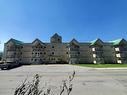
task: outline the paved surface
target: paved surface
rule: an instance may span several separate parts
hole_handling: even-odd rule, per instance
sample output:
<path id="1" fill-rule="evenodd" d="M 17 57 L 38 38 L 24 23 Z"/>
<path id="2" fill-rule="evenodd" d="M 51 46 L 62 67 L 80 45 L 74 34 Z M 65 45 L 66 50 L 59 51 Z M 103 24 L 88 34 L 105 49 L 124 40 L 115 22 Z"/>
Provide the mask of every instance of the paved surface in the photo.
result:
<path id="1" fill-rule="evenodd" d="M 75 66 L 67 65 L 31 65 L 29 66 L 24 66 L 14 69 L 6 71 L 0 71 L 0 95 L 13 95 L 14 91 L 14 90 L 18 85 L 22 83 L 25 78 L 28 77 L 29 81 L 35 74 L 39 73 L 37 74 L 41 75 L 41 86 L 45 84 L 51 85 L 51 86 L 55 93 L 55 91 L 60 88 L 59 87 L 62 82 L 60 81 L 67 79 L 68 75 L 70 75 L 73 70 L 77 71 L 76 72 L 76 76 L 73 82 L 73 87 L 74 87 L 72 92 L 71 95 L 127 95 L 127 69 L 118 69 L 120 70 L 114 69 L 115 70 L 109 69 L 94 69 Z M 53 93 L 50 95 L 59 95 L 57 94 L 53 94 Z M 66 95 L 65 93 L 64 95 Z"/>

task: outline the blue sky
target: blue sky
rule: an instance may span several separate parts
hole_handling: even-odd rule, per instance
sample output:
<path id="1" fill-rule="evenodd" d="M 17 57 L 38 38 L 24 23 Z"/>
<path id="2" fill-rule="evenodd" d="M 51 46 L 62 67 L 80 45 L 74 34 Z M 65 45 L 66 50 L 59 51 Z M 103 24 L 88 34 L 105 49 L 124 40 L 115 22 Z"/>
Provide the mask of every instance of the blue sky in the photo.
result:
<path id="1" fill-rule="evenodd" d="M 82 42 L 89 41 L 93 40 L 97 38 L 101 38 L 104 41 L 109 41 L 114 40 L 119 38 L 123 38 L 127 39 L 127 0 L 0 0 L 0 40 L 1 42 L 0 46 L 0 50 L 3 50 L 3 44 L 11 38 L 14 38 L 20 40 L 24 42 L 31 42 L 36 38 L 38 38 L 44 42 L 49 42 L 50 37 L 56 32 L 63 37 L 63 41 L 65 42 L 69 42 L 72 38 L 76 38 L 77 40 Z"/>

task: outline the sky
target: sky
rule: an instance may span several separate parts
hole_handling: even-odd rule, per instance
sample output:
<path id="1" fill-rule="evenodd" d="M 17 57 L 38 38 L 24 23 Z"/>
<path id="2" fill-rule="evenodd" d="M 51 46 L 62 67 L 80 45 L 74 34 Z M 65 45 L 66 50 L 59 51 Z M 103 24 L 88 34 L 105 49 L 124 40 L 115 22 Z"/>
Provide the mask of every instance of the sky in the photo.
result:
<path id="1" fill-rule="evenodd" d="M 50 41 L 50 37 L 55 33 L 57 33 L 63 37 L 63 42 L 69 42 L 74 38 L 80 42 L 86 42 L 94 40 L 97 38 L 103 39 L 101 40 L 105 41 L 109 41 L 121 38 L 123 38 L 127 40 L 127 0 L 0 0 L 0 50 L 3 50 L 4 46 L 4 43 L 8 41 L 11 38 L 17 39 L 27 43 L 32 42 L 35 38 L 39 38 L 42 42 L 48 42 Z"/>

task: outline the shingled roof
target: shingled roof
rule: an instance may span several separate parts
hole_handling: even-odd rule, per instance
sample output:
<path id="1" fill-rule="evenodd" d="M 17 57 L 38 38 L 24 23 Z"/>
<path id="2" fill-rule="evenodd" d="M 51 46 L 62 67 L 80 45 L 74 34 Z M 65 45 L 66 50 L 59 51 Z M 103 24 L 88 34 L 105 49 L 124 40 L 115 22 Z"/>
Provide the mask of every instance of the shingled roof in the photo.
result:
<path id="1" fill-rule="evenodd" d="M 23 42 L 15 39 L 11 38 L 6 44 L 11 41 L 16 45 L 20 45 L 24 43 Z"/>
<path id="2" fill-rule="evenodd" d="M 52 36 L 53 38 L 60 37 L 62 36 L 60 36 L 56 33 Z"/>
<path id="3" fill-rule="evenodd" d="M 97 38 L 99 39 L 96 39 L 90 42 L 92 43 L 89 45 L 96 45 L 96 44 L 98 41 L 103 43 L 101 39 Z"/>
<path id="4" fill-rule="evenodd" d="M 120 45 L 121 42 L 126 42 L 126 40 L 122 38 L 120 39 L 115 40 L 113 41 L 109 41 L 114 45 Z"/>

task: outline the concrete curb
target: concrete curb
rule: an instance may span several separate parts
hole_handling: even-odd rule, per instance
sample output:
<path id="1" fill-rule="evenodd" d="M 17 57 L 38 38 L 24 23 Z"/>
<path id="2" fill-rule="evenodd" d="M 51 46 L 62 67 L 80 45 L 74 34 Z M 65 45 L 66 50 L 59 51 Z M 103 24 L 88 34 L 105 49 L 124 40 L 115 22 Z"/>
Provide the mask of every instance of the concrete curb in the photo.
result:
<path id="1" fill-rule="evenodd" d="M 127 70 L 127 68 L 95 68 L 93 69 L 102 70 Z"/>

